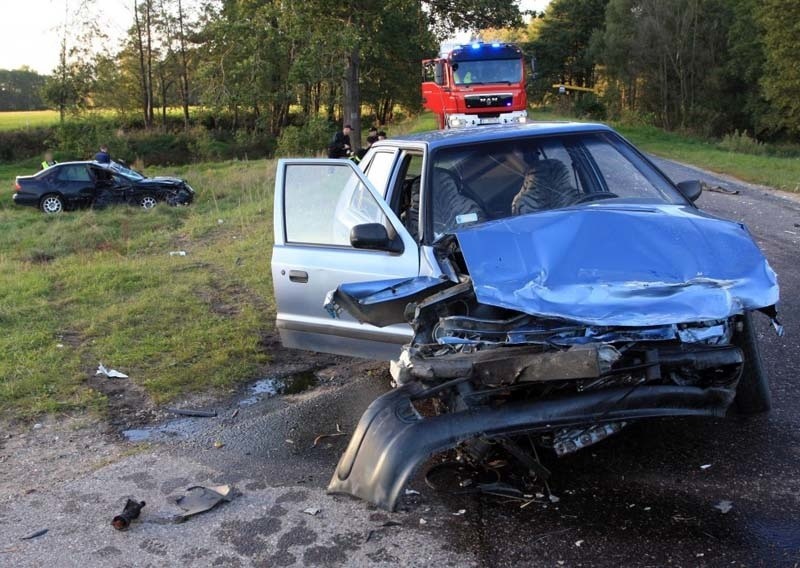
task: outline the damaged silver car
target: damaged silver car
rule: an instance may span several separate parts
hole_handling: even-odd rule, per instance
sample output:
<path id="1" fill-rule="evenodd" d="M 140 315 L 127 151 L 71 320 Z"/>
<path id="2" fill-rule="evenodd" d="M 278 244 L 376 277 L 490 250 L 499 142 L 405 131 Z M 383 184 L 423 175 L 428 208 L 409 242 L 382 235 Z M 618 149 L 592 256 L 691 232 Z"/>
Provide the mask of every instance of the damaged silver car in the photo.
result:
<path id="1" fill-rule="evenodd" d="M 329 491 L 349 493 L 391 510 L 417 467 L 434 453 L 455 448 L 462 461 L 480 463 L 499 445 L 533 471 L 546 475 L 536 448 L 562 456 L 603 440 L 633 421 L 652 417 L 697 415 L 724 416 L 732 406 L 745 413 L 765 412 L 770 406 L 769 388 L 753 325 L 753 312 L 764 312 L 780 333 L 776 310 L 779 292 L 775 274 L 744 225 L 707 215 L 693 204 L 702 189 L 698 181 L 674 183 L 612 129 L 598 124 L 536 123 L 518 126 L 436 132 L 377 143 L 358 167 L 345 160 L 281 160 L 276 179 L 272 272 L 282 341 L 288 347 L 389 359 L 396 388 L 375 400 L 365 412 L 331 480 Z"/>

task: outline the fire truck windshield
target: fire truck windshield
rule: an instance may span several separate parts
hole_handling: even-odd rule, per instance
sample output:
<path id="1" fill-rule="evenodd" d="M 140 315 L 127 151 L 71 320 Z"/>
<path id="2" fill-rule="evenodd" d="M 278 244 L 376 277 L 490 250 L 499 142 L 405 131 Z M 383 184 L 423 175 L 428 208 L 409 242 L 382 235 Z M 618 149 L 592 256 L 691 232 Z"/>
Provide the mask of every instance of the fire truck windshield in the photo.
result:
<path id="1" fill-rule="evenodd" d="M 495 84 L 501 83 L 506 84 L 520 83 L 522 77 L 522 61 L 518 59 L 504 59 L 500 60 L 474 60 L 453 62 L 453 77 L 456 85 Z"/>

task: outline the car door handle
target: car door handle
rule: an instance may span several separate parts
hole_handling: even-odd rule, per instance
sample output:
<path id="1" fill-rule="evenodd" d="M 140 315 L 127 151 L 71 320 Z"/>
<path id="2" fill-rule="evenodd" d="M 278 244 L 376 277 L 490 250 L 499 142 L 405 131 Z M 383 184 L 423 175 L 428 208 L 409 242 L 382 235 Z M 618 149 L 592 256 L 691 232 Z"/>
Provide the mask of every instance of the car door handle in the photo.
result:
<path id="1" fill-rule="evenodd" d="M 300 283 L 308 283 L 308 273 L 304 271 L 298 270 L 289 270 L 289 277 L 290 281 Z"/>

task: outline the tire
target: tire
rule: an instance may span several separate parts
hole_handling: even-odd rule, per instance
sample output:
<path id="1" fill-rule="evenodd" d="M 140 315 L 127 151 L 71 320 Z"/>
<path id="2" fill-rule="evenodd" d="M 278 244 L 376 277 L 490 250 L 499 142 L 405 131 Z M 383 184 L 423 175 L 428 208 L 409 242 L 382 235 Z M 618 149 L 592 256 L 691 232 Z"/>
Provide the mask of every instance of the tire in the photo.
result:
<path id="1" fill-rule="evenodd" d="M 138 201 L 138 206 L 146 210 L 154 208 L 157 204 L 157 199 L 152 195 L 145 195 L 140 197 Z"/>
<path id="2" fill-rule="evenodd" d="M 58 214 L 64 211 L 64 206 L 63 199 L 58 194 L 47 194 L 40 201 L 39 207 L 42 212 L 49 215 Z"/>
<path id="3" fill-rule="evenodd" d="M 763 364 L 751 313 L 745 313 L 742 318 L 742 330 L 734 336 L 733 342 L 742 349 L 744 357 L 743 371 L 736 391 L 735 402 L 736 407 L 741 414 L 755 414 L 767 412 L 771 407 L 771 396 L 768 375 Z"/>

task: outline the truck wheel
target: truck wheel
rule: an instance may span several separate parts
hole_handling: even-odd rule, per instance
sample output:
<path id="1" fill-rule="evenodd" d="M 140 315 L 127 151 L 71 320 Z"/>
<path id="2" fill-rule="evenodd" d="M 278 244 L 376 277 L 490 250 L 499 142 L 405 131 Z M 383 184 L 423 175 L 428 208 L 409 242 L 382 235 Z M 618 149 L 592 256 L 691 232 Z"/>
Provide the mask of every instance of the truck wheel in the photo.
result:
<path id="1" fill-rule="evenodd" d="M 40 210 L 46 214 L 54 214 L 61 213 L 64 209 L 63 200 L 58 194 L 49 194 L 44 196 L 40 202 Z"/>
<path id="2" fill-rule="evenodd" d="M 743 326 L 742 331 L 735 335 L 733 341 L 743 352 L 744 358 L 743 371 L 736 391 L 735 404 L 741 414 L 755 414 L 769 411 L 771 407 L 771 397 L 768 376 L 763 364 L 752 318 L 752 313 L 744 313 L 742 320 Z"/>

